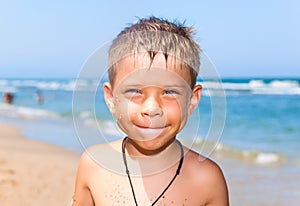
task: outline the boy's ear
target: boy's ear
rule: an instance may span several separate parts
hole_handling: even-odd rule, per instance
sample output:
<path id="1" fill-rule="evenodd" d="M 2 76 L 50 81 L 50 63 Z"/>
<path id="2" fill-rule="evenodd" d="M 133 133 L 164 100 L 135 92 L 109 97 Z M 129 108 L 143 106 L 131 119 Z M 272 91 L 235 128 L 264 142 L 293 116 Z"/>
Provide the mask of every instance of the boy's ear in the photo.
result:
<path id="1" fill-rule="evenodd" d="M 202 92 L 202 87 L 201 85 L 197 85 L 193 88 L 192 93 L 192 95 L 190 99 L 190 102 L 188 110 L 188 113 L 190 116 L 197 107 L 200 100 Z"/>
<path id="2" fill-rule="evenodd" d="M 114 102 L 113 100 L 114 98 L 112 90 L 111 84 L 107 82 L 106 81 L 103 85 L 104 94 L 104 98 L 107 105 L 111 113 L 114 114 L 115 112 Z"/>

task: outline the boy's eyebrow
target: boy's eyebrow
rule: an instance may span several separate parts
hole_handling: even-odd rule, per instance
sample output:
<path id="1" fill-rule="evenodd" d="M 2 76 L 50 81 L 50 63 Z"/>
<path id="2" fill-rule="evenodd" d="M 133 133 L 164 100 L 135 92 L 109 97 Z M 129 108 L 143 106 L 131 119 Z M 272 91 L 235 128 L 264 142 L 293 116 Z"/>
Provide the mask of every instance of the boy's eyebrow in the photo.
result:
<path id="1" fill-rule="evenodd" d="M 185 85 L 177 85 L 171 84 L 173 85 L 163 85 L 163 87 L 178 87 L 182 88 L 188 86 L 184 84 Z"/>
<path id="2" fill-rule="evenodd" d="M 171 88 L 184 89 L 188 87 L 189 86 L 183 85 L 164 85 L 161 87 L 166 88 Z"/>
<path id="3" fill-rule="evenodd" d="M 140 84 L 125 84 L 125 86 L 132 87 L 146 87 L 153 86 L 160 87 L 175 88 L 184 88 L 189 86 L 187 85 L 176 85 L 178 84 L 174 85 L 175 84 L 169 85 L 154 85 L 148 84 L 150 85 Z"/>

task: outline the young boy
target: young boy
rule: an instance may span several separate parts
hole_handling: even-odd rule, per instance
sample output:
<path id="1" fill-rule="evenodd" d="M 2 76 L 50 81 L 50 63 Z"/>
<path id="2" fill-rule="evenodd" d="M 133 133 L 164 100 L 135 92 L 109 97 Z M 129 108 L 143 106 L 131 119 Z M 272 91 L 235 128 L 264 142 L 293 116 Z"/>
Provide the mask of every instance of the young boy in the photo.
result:
<path id="1" fill-rule="evenodd" d="M 112 43 L 109 53 L 109 81 L 103 85 L 105 100 L 108 107 L 115 118 L 118 127 L 128 136 L 121 140 L 107 144 L 94 146 L 90 148 L 83 154 L 79 165 L 73 201 L 73 206 L 126 205 L 187 205 L 194 206 L 198 205 L 221 206 L 229 205 L 227 186 L 221 170 L 213 161 L 181 145 L 176 136 L 184 127 L 190 114 L 196 109 L 200 99 L 202 87 L 195 84 L 200 62 L 199 57 L 200 48 L 192 38 L 193 30 L 178 23 L 172 23 L 166 20 L 153 17 L 141 19 L 135 24 L 124 29 Z"/>

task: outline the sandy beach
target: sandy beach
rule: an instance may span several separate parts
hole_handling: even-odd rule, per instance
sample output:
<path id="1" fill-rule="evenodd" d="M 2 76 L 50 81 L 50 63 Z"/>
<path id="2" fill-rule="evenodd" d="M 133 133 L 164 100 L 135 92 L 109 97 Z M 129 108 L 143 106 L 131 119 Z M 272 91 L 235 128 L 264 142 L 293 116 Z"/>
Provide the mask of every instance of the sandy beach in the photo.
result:
<path id="1" fill-rule="evenodd" d="M 72 196 L 74 186 L 76 171 L 79 159 L 79 155 L 74 152 L 63 149 L 56 146 L 39 142 L 22 137 L 18 129 L 10 125 L 0 123 L 0 206 L 39 206 L 68 205 Z"/>

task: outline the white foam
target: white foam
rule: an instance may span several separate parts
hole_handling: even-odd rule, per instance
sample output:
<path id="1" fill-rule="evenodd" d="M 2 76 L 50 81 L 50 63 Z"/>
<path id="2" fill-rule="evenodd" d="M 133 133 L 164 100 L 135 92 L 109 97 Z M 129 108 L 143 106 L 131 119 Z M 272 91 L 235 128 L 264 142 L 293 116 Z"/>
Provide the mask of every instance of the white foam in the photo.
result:
<path id="1" fill-rule="evenodd" d="M 98 86 L 98 82 L 91 82 L 87 80 L 77 80 L 79 81 L 73 80 L 1 80 L 0 78 L 0 88 L 5 87 L 10 87 L 14 88 L 23 87 L 31 87 L 42 90 L 63 90 L 67 91 L 82 90 L 91 90 L 91 88 L 96 89 L 94 88 Z M 1 89 L 0 91 L 2 91 L 5 89 Z"/>
<path id="2" fill-rule="evenodd" d="M 59 116 L 59 115 L 53 112 L 45 111 L 47 110 L 36 109 L 20 106 L 10 105 L 1 103 L 0 106 L 0 115 L 17 118 L 31 119 L 35 119 L 42 118 L 42 119 L 47 118 L 58 118 Z"/>
<path id="3" fill-rule="evenodd" d="M 17 88 L 16 88 L 12 86 L 1 86 L 0 84 L 0 92 L 4 92 L 2 93 L 6 92 L 15 93 L 18 91 Z"/>
<path id="4" fill-rule="evenodd" d="M 115 136 L 124 136 L 125 134 L 118 128 L 114 122 L 110 121 L 104 121 L 102 125 L 101 124 L 101 128 L 105 134 Z"/>
<path id="5" fill-rule="evenodd" d="M 4 86 L 8 84 L 8 81 L 6 80 L 0 80 L 0 86 Z"/>
<path id="6" fill-rule="evenodd" d="M 280 80 L 275 80 L 269 83 L 270 87 L 275 88 L 295 88 L 299 87 L 299 83 L 296 81 L 286 80 L 278 81 Z"/>
<path id="7" fill-rule="evenodd" d="M 92 118 L 88 118 L 84 119 L 84 124 L 90 126 L 97 127 L 98 126 L 96 120 Z"/>
<path id="8" fill-rule="evenodd" d="M 222 151 L 224 149 L 224 145 L 223 144 L 219 142 L 216 146 L 215 149 L 217 151 Z"/>
<path id="9" fill-rule="evenodd" d="M 79 115 L 80 118 L 89 118 L 93 117 L 93 116 L 92 112 L 88 111 L 83 111 L 85 112 L 81 112 Z"/>
<path id="10" fill-rule="evenodd" d="M 238 95 L 242 93 L 260 94 L 281 95 L 300 95 L 300 85 L 298 81 L 294 80 L 274 80 L 268 83 L 266 83 L 262 80 L 251 80 L 247 83 L 233 82 L 222 82 L 224 83 L 210 81 L 204 82 L 197 82 L 203 85 L 204 89 L 204 95 L 210 96 L 213 95 L 222 95 L 224 94 L 219 92 L 222 90 L 225 90 L 227 95 Z"/>
<path id="11" fill-rule="evenodd" d="M 249 87 L 251 88 L 255 88 L 264 87 L 267 85 L 261 80 L 251 80 L 249 83 Z"/>
<path id="12" fill-rule="evenodd" d="M 259 153 L 256 157 L 255 162 L 259 164 L 264 164 L 275 163 L 279 161 L 280 159 L 279 155 L 274 153 Z"/>

